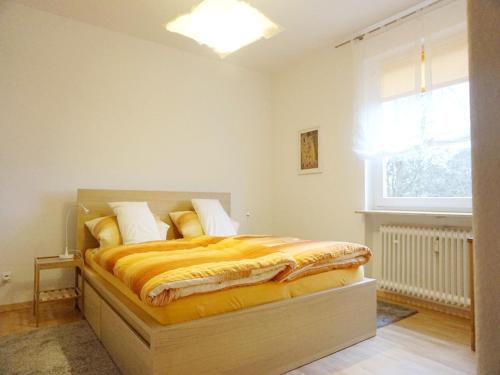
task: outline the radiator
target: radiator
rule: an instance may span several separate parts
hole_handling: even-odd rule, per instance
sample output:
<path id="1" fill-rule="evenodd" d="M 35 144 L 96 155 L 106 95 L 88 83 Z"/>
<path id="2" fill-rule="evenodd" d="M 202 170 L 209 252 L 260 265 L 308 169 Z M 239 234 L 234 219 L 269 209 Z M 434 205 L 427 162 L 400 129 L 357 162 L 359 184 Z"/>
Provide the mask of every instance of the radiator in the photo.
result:
<path id="1" fill-rule="evenodd" d="M 470 306 L 469 277 L 469 264 L 467 246 L 467 238 L 472 235 L 468 230 L 441 228 L 430 228 L 387 225 L 382 225 L 380 229 L 381 241 L 381 272 L 379 282 L 380 289 L 441 303 L 467 308 Z"/>

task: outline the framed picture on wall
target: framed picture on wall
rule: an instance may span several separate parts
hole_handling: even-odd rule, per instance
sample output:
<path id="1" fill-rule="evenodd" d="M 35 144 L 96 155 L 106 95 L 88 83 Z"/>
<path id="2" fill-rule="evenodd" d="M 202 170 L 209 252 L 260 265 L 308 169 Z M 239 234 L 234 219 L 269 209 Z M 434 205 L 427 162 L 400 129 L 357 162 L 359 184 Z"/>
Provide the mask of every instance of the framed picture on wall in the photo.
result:
<path id="1" fill-rule="evenodd" d="M 321 173 L 320 144 L 320 131 L 319 126 L 315 128 L 303 129 L 298 132 L 299 148 L 299 164 L 298 173 L 302 174 Z"/>

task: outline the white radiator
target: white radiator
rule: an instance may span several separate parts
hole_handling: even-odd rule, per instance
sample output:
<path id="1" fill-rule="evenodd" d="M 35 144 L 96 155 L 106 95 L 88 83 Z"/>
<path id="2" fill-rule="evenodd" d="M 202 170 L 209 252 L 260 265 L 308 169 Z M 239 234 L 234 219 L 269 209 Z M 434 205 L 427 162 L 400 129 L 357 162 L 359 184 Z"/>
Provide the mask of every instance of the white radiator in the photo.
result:
<path id="1" fill-rule="evenodd" d="M 381 273 L 379 281 L 379 288 L 389 291 L 406 295 L 465 308 L 470 307 L 469 278 L 469 266 L 467 244 L 467 239 L 472 234 L 468 231 L 459 229 L 437 228 L 426 228 L 403 226 L 382 225 L 380 229 L 381 241 Z"/>

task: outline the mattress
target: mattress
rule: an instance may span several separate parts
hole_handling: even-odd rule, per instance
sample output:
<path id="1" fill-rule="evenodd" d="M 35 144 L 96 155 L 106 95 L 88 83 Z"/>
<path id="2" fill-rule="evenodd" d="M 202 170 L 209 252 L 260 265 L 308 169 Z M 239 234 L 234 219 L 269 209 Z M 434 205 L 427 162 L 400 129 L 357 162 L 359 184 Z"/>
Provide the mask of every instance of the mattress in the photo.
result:
<path id="1" fill-rule="evenodd" d="M 162 325 L 170 325 L 234 311 L 309 294 L 358 282 L 363 280 L 364 276 L 363 266 L 346 269 L 338 269 L 308 276 L 286 282 L 269 282 L 248 286 L 242 286 L 208 293 L 191 295 L 174 301 L 164 306 L 155 307 L 145 303 L 116 277 L 94 261 L 92 251 L 87 251 L 85 256 L 86 264 L 100 276 L 120 291 L 123 295 Z"/>

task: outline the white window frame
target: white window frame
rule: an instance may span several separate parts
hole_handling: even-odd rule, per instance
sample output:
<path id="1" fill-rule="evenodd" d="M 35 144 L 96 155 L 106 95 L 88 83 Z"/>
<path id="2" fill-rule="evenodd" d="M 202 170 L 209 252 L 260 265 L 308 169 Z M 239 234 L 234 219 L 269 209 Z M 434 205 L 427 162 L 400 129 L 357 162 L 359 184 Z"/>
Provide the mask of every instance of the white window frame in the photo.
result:
<path id="1" fill-rule="evenodd" d="M 434 211 L 451 212 L 472 212 L 472 198 L 468 197 L 397 197 L 384 197 L 384 173 L 383 166 L 384 160 L 380 157 L 379 159 L 369 160 L 365 162 L 365 183 L 366 209 L 394 211 L 394 210 L 409 211 L 419 211 L 430 212 Z"/>

